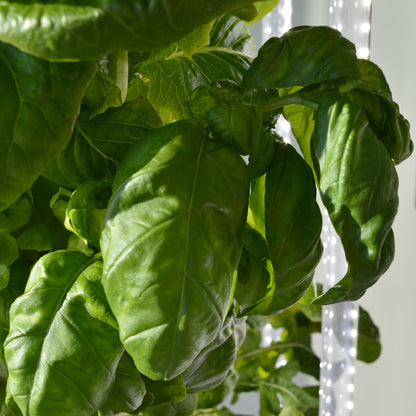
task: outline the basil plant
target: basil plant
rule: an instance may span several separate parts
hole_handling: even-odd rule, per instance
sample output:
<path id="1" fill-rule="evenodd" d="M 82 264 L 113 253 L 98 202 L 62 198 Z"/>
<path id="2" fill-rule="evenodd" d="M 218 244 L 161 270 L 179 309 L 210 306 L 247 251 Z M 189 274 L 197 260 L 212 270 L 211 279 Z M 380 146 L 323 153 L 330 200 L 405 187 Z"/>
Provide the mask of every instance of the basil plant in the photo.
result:
<path id="1" fill-rule="evenodd" d="M 222 0 L 128 0 L 24 1 L 3 0 L 0 10 L 0 138 L 0 414 L 17 416 L 206 415 L 233 415 L 223 403 L 228 396 L 234 402 L 242 392 L 259 392 L 260 415 L 304 416 L 318 415 L 319 359 L 311 347 L 311 336 L 320 329 L 321 305 L 359 299 L 389 267 L 395 254 L 392 224 L 398 208 L 398 183 L 395 165 L 406 159 L 413 150 L 408 123 L 399 111 L 382 71 L 373 62 L 357 59 L 354 45 L 331 27 L 298 27 L 263 44 L 257 55 L 246 24 L 263 17 L 278 1 Z M 349 270 L 338 284 L 326 292 L 314 280 L 314 271 L 322 253 L 322 215 L 316 199 L 318 191 L 344 247 Z M 373 362 L 380 353 L 379 332 L 367 312 L 360 312 L 358 359 Z M 274 133 L 276 121 L 283 117 L 291 124 L 300 152 Z M 272 324 L 282 335 L 264 347 L 262 326 Z M 310 375 L 311 386 L 300 387 L 293 377 L 300 373 Z"/>

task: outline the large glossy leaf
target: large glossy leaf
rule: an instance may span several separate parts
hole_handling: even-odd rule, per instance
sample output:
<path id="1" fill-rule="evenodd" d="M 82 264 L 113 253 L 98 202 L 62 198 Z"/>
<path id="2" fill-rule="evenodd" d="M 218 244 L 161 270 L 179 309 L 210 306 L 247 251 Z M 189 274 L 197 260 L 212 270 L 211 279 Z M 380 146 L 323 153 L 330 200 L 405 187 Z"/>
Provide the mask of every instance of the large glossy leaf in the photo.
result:
<path id="1" fill-rule="evenodd" d="M 93 179 L 99 179 L 109 174 L 113 173 L 129 147 L 138 140 L 155 129 L 162 126 L 162 120 L 146 98 L 142 97 L 125 104 L 121 107 L 108 109 L 105 113 L 97 116 L 90 120 L 88 111 L 82 112 L 75 126 L 75 130 L 70 142 L 67 146 L 48 167 L 44 175 L 59 185 L 74 188 L 83 182 Z"/>
<path id="2" fill-rule="evenodd" d="M 210 141 L 201 125 L 185 120 L 162 128 L 139 142 L 131 149 L 118 170 L 114 183 L 114 194 L 109 206 L 101 243 L 105 267 L 104 286 L 111 306 L 120 326 L 120 337 L 126 349 L 133 358 L 139 371 L 151 378 L 171 378 L 183 372 L 203 348 L 214 340 L 225 318 L 232 294 L 233 276 L 242 248 L 242 237 L 247 209 L 248 191 L 247 166 L 236 152 L 218 142 Z"/>
<path id="3" fill-rule="evenodd" d="M 58 251 L 43 256 L 35 265 L 30 275 L 24 294 L 13 303 L 10 313 L 10 330 L 4 345 L 5 356 L 9 372 L 8 386 L 11 396 L 20 408 L 24 416 L 30 416 L 54 414 L 65 415 L 93 415 L 106 398 L 108 389 L 113 381 L 117 365 L 123 349 L 118 337 L 116 323 L 106 302 L 101 284 L 102 263 L 93 258 L 89 258 L 78 252 Z"/>
<path id="4" fill-rule="evenodd" d="M 0 92 L 0 124 L 2 133 L 0 143 L 0 211 L 18 199 L 23 192 L 27 190 L 46 167 L 66 145 L 70 138 L 75 118 L 78 114 L 82 96 L 95 70 L 95 65 L 89 62 L 81 63 L 50 63 L 27 55 L 9 45 L 0 43 L 0 76 L 2 80 Z M 2 7 L 0 14 L 4 11 Z"/>
<path id="5" fill-rule="evenodd" d="M 174 47 L 167 53 L 163 54 L 156 61 L 145 64 L 139 68 L 138 72 L 150 82 L 149 100 L 158 110 L 162 109 L 172 113 L 174 119 L 188 118 L 191 114 L 188 104 L 191 92 L 198 86 L 207 85 L 214 81 L 224 79 L 241 82 L 243 75 L 249 67 L 250 60 L 247 54 L 251 55 L 253 51 L 252 39 L 244 22 L 233 16 L 225 15 L 216 22 L 211 31 L 209 45 L 197 48 L 191 57 L 178 47 Z"/>
<path id="6" fill-rule="evenodd" d="M 322 245 L 320 238 L 322 223 L 322 217 L 316 201 L 316 189 L 311 169 L 291 145 L 282 143 L 275 143 L 275 155 L 266 177 L 265 190 L 265 229 L 270 251 L 270 258 L 273 265 L 275 280 L 275 286 L 273 298 L 264 313 L 272 314 L 280 312 L 298 301 L 308 289 L 313 277 L 313 272 L 320 259 L 322 252 Z"/>
<path id="7" fill-rule="evenodd" d="M 346 77 L 354 84 L 360 81 L 360 74 L 357 65 L 354 45 L 346 39 L 337 31 L 325 26 L 310 27 L 304 26 L 290 30 L 280 38 L 272 38 L 263 45 L 244 78 L 244 90 L 305 86 Z"/>
<path id="8" fill-rule="evenodd" d="M 316 160 L 316 169 L 321 195 L 335 229 L 340 236 L 345 252 L 348 265 L 348 271 L 342 280 L 317 300 L 322 303 L 358 299 L 389 267 L 394 255 L 394 238 L 391 226 L 397 210 L 398 202 L 397 190 L 398 184 L 397 174 L 390 156 L 385 147 L 377 138 L 369 127 L 369 123 L 364 113 L 359 107 L 343 96 L 335 96 L 322 103 L 317 113 L 313 147 Z"/>
<path id="9" fill-rule="evenodd" d="M 251 2 L 247 0 L 202 0 L 196 1 L 157 0 L 150 3 L 138 0 L 129 1 L 125 0 L 86 0 L 55 2 L 46 0 L 42 2 L 28 1 L 24 3 L 18 2 L 5 2 L 0 11 L 0 40 L 13 44 L 25 52 L 47 59 L 58 60 L 98 58 L 121 49 L 126 50 L 142 50 L 163 49 L 201 26 L 228 11 Z"/>

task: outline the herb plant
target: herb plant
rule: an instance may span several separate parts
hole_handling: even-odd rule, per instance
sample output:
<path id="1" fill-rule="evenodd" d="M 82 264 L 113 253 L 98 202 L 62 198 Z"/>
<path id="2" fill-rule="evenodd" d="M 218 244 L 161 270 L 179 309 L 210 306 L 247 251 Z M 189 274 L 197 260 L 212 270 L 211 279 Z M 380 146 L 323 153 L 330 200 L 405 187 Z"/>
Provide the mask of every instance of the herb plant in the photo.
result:
<path id="1" fill-rule="evenodd" d="M 236 400 L 240 392 L 259 391 L 262 415 L 317 415 L 317 385 L 301 388 L 292 379 L 300 372 L 319 380 L 319 360 L 311 348 L 311 334 L 319 331 L 320 305 L 359 298 L 388 269 L 394 254 L 392 223 L 398 206 L 396 166 L 413 152 L 408 123 L 400 113 L 381 70 L 372 62 L 357 59 L 353 44 L 329 27 L 299 27 L 265 43 L 256 56 L 246 23 L 269 11 L 277 1 L 222 0 L 82 1 L 3 2 L 0 8 L 1 139 L 0 144 L 0 293 L 2 415 L 40 416 L 47 415 L 232 415 L 221 403 L 231 393 Z M 312 278 L 322 252 L 321 234 L 322 218 L 316 198 L 317 188 L 344 247 L 349 268 L 344 278 L 325 294 Z M 366 311 L 361 311 L 358 358 L 371 363 L 381 350 L 378 332 Z M 285 117 L 290 123 L 302 155 L 273 132 L 278 117 Z M 264 347 L 260 330 L 266 323 L 282 331 L 280 339 Z"/>

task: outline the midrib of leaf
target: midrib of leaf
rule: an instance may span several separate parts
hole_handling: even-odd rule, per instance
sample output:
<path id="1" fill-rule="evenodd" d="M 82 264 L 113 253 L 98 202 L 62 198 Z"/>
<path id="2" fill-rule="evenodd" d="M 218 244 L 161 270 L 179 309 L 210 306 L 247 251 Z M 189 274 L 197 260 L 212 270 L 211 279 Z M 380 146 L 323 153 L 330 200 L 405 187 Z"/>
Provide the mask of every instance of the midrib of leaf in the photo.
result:
<path id="1" fill-rule="evenodd" d="M 189 255 L 190 248 L 189 246 L 190 230 L 190 226 L 192 214 L 193 205 L 199 174 L 200 168 L 200 164 L 206 140 L 205 136 L 201 141 L 199 150 L 196 162 L 195 173 L 194 179 L 187 212 L 186 233 L 185 249 L 186 249 L 185 257 L 184 262 L 184 268 L 182 278 L 182 287 L 180 300 L 179 304 L 178 313 L 176 319 L 172 345 L 169 360 L 169 366 L 167 372 L 171 369 L 173 356 L 175 348 L 176 342 L 177 333 L 179 332 L 178 326 L 181 315 L 182 307 L 183 303 L 184 289 L 186 284 L 187 278 Z"/>
<path id="2" fill-rule="evenodd" d="M 96 146 L 94 144 L 92 140 L 85 131 L 81 128 L 80 123 L 77 123 L 76 126 L 77 130 L 79 131 L 81 135 L 93 149 L 105 159 L 107 159 L 111 161 L 117 165 L 119 164 L 119 161 L 116 160 L 107 155 L 103 152 Z"/>

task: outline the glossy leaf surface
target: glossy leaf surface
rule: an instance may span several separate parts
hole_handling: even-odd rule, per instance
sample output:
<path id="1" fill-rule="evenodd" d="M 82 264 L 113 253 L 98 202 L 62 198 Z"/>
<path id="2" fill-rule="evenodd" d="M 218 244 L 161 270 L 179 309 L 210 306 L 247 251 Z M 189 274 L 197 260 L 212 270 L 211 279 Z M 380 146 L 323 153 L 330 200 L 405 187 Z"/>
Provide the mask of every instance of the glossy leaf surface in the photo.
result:
<path id="1" fill-rule="evenodd" d="M 366 289 L 377 281 L 390 265 L 394 254 L 394 239 L 391 226 L 397 210 L 398 202 L 397 190 L 398 184 L 397 174 L 387 150 L 370 129 L 368 121 L 363 111 L 345 97 L 337 96 L 326 100 L 317 111 L 314 138 L 314 154 L 316 158 L 316 171 L 323 202 L 327 209 L 332 223 L 340 237 L 345 251 L 348 267 L 345 277 L 318 300 L 321 304 L 343 300 L 354 300 L 362 296 Z"/>
<path id="2" fill-rule="evenodd" d="M 263 45 L 244 78 L 244 90 L 305 86 L 346 77 L 351 79 L 353 83 L 359 82 L 360 76 L 357 66 L 354 45 L 342 36 L 337 30 L 324 26 L 310 27 L 303 26 L 290 30 L 280 38 L 272 38 Z"/>
<path id="3" fill-rule="evenodd" d="M 112 184 L 111 180 L 105 179 L 98 181 L 88 181 L 78 187 L 71 196 L 66 211 L 66 218 L 65 223 L 66 227 L 95 247 L 100 248 L 99 244 L 103 222 L 105 216 L 107 205 L 111 195 L 111 188 Z"/>
<path id="4" fill-rule="evenodd" d="M 114 183 L 114 194 L 109 206 L 101 243 L 105 267 L 104 287 L 110 304 L 120 326 L 120 337 L 126 349 L 133 358 L 139 371 L 151 378 L 160 379 L 171 378 L 183 372 L 202 349 L 214 340 L 226 315 L 233 285 L 233 273 L 241 253 L 242 237 L 247 209 L 248 182 L 246 165 L 236 152 L 220 143 L 208 140 L 202 126 L 194 122 L 182 121 L 165 127 L 148 136 L 132 147 L 118 170 Z"/>
<path id="5" fill-rule="evenodd" d="M 1 112 L 0 123 L 2 133 L 0 143 L 0 211 L 4 209 L 18 199 L 22 193 L 29 189 L 33 183 L 46 167 L 66 145 L 70 138 L 75 118 L 78 114 L 82 96 L 95 70 L 93 63 L 49 63 L 25 54 L 9 45 L 0 43 L 0 75 L 2 79 L 0 101 Z"/>
<path id="6" fill-rule="evenodd" d="M 102 271 L 101 263 L 78 252 L 58 251 L 43 256 L 32 269 L 24 294 L 15 301 L 10 311 L 10 330 L 4 346 L 6 360 L 9 372 L 8 386 L 11 396 L 20 408 L 24 416 L 32 416 L 49 414 L 70 415 L 92 415 L 106 398 L 108 389 L 113 381 L 116 368 L 123 349 L 118 337 L 115 321 L 106 303 L 100 280 Z"/>
<path id="7" fill-rule="evenodd" d="M 3 5 L 0 15 L 0 40 L 10 43 L 22 50 L 33 55 L 52 60 L 87 59 L 98 58 L 121 49 L 126 50 L 143 50 L 163 49 L 182 38 L 203 24 L 207 23 L 226 12 L 251 2 L 247 0 L 201 0 L 197 2 L 190 0 L 179 2 L 175 0 L 164 1 L 158 0 L 149 4 L 139 0 L 130 1 L 118 0 L 105 1 L 79 0 L 75 2 L 37 2 L 29 1 L 25 3 L 8 2 Z M 16 25 L 20 27 L 19 31 L 13 30 Z"/>
<path id="8" fill-rule="evenodd" d="M 313 276 L 313 272 L 320 259 L 322 252 L 322 245 L 320 238 L 322 223 L 322 217 L 316 201 L 316 190 L 312 172 L 307 164 L 291 145 L 280 143 L 275 143 L 275 155 L 266 177 L 265 188 L 265 229 L 270 251 L 270 257 L 273 267 L 275 278 L 275 286 L 273 298 L 265 312 L 269 314 L 280 312 L 293 304 L 301 298 L 311 283 Z"/>

